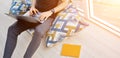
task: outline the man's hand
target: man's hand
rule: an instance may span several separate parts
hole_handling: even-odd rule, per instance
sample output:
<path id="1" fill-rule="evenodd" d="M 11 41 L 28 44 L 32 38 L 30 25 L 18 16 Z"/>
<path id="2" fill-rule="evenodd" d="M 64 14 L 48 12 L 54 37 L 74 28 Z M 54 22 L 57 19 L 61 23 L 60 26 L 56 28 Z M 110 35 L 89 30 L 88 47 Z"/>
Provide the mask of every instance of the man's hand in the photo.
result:
<path id="1" fill-rule="evenodd" d="M 30 10 L 30 14 L 31 16 L 37 14 L 39 12 L 35 7 L 31 7 Z"/>
<path id="2" fill-rule="evenodd" d="M 54 13 L 51 11 L 45 11 L 47 12 L 42 12 L 40 15 L 39 19 L 41 20 L 39 21 L 44 20 L 48 19 L 48 17 L 49 17 Z"/>

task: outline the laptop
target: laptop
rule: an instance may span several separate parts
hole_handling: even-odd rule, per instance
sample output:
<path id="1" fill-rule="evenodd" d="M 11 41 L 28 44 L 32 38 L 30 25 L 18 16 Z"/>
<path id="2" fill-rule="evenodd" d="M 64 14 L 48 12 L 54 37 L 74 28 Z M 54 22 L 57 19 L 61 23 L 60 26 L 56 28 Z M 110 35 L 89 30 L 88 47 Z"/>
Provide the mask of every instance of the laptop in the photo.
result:
<path id="1" fill-rule="evenodd" d="M 8 14 L 4 13 L 7 15 L 13 18 L 18 20 L 19 21 L 23 21 L 31 23 L 43 23 L 45 20 L 40 21 L 39 19 L 39 15 L 41 14 L 38 14 L 33 16 L 29 16 L 17 15 Z"/>

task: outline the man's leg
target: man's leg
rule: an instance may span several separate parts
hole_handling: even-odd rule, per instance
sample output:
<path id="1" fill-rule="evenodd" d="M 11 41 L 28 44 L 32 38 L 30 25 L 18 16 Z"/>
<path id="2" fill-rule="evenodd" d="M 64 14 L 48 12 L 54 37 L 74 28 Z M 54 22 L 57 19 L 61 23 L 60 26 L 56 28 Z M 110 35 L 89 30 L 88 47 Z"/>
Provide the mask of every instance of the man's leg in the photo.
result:
<path id="1" fill-rule="evenodd" d="M 53 21 L 53 19 L 49 19 L 44 22 L 44 23 L 37 26 L 36 26 L 34 35 L 33 36 L 31 43 L 30 43 L 26 52 L 24 56 L 24 58 L 31 58 L 32 56 L 35 52 L 39 46 L 42 38 L 46 35 L 46 33 L 50 28 Z"/>
<path id="2" fill-rule="evenodd" d="M 6 43 L 5 47 L 4 54 L 3 58 L 11 58 L 13 52 L 15 48 L 17 42 L 17 38 L 20 33 L 28 29 L 33 27 L 34 24 L 27 23 L 22 21 L 18 21 L 16 22 L 11 26 L 9 27 L 7 37 Z"/>

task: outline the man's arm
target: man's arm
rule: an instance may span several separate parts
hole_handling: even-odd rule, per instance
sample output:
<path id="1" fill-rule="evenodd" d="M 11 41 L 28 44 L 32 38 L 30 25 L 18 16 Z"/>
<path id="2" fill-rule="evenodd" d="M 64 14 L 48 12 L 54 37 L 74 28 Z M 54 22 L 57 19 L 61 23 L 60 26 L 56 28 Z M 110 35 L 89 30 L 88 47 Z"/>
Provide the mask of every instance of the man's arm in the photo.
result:
<path id="1" fill-rule="evenodd" d="M 36 2 L 36 0 L 32 0 L 32 4 L 30 10 L 30 15 L 37 14 L 37 12 L 40 12 L 35 8 Z"/>
<path id="2" fill-rule="evenodd" d="M 32 4 L 31 7 L 35 7 L 36 1 L 37 0 L 32 0 Z"/>
<path id="3" fill-rule="evenodd" d="M 54 12 L 56 13 L 62 10 L 67 7 L 68 3 L 69 5 L 70 0 L 61 0 L 60 4 L 54 8 Z"/>

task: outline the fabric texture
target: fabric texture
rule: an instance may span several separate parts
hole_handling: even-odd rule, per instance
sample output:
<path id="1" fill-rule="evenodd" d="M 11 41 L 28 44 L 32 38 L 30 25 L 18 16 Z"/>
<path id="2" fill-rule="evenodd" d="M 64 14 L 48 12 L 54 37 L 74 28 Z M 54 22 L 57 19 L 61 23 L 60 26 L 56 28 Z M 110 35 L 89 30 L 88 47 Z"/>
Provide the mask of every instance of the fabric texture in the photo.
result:
<path id="1" fill-rule="evenodd" d="M 47 11 L 50 10 L 58 5 L 58 2 L 61 0 L 36 0 L 36 4 L 35 7 L 41 12 Z"/>
<path id="2" fill-rule="evenodd" d="M 68 37 L 72 35 L 72 34 L 81 30 L 80 25 L 80 23 L 79 23 L 82 19 L 80 15 L 77 13 L 79 13 L 79 9 L 78 11 L 76 7 L 74 7 L 71 3 L 69 6 L 58 14 L 55 20 L 56 21 L 54 21 L 52 26 L 48 32 L 47 37 L 46 36 L 47 40 L 46 46 L 48 47 L 51 47 L 55 45 L 56 43 L 60 42 L 64 39 L 66 38 L 64 37 Z"/>
<path id="3" fill-rule="evenodd" d="M 27 11 L 28 11 L 31 5 L 31 0 L 23 0 L 25 1 L 19 0 L 12 0 L 11 6 L 10 9 L 9 14 L 18 15 L 22 15 Z"/>

